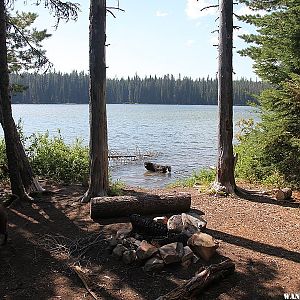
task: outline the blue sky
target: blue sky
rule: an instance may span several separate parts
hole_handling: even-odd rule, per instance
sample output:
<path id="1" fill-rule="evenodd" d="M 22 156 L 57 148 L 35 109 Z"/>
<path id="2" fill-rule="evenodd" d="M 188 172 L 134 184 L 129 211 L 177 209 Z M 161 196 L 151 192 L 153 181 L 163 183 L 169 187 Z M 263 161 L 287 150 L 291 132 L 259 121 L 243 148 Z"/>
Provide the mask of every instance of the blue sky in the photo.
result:
<path id="1" fill-rule="evenodd" d="M 136 73 L 141 76 L 150 75 L 155 75 L 173 74 L 177 77 L 179 73 L 183 76 L 188 76 L 194 78 L 211 76 L 215 78 L 217 70 L 217 48 L 213 46 L 217 41 L 217 34 L 211 32 L 217 29 L 218 24 L 215 20 L 218 12 L 215 8 L 201 12 L 201 8 L 218 2 L 211 0 L 120 0 L 120 6 L 125 12 L 115 11 L 116 19 L 108 13 L 107 20 L 107 41 L 110 45 L 107 49 L 107 76 L 111 78 L 132 76 Z M 88 71 L 88 54 L 89 0 L 77 0 L 76 2 L 81 4 L 81 11 L 77 22 L 71 21 L 67 23 L 61 22 L 58 29 L 54 30 L 55 20 L 43 6 L 37 7 L 29 3 L 35 2 L 29 0 L 25 6 L 23 1 L 16 1 L 15 9 L 22 11 L 35 11 L 40 15 L 35 25 L 39 29 L 47 28 L 54 35 L 44 43 L 49 58 L 54 64 L 55 70 L 69 73 L 73 70 Z M 237 36 L 242 33 L 253 30 L 245 24 L 238 24 L 236 20 L 234 25 L 241 25 L 242 29 L 234 34 L 234 66 L 235 78 L 245 77 L 256 79 L 252 69 L 252 62 L 249 58 L 241 57 L 235 51 L 246 46 Z M 248 10 L 239 4 L 234 11 L 239 14 Z M 115 6 L 118 2 L 114 0 L 107 0 L 107 6 Z"/>

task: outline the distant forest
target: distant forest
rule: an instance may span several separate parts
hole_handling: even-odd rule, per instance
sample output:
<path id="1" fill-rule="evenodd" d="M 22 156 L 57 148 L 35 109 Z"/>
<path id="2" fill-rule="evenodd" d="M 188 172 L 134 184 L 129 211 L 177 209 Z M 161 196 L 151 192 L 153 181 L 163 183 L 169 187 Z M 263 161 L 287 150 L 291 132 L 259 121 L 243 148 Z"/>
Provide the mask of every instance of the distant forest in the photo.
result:
<path id="1" fill-rule="evenodd" d="M 126 103 L 157 104 L 176 104 L 199 105 L 212 105 L 217 104 L 217 79 L 208 77 L 206 78 L 192 79 L 188 77 L 180 77 L 176 78 L 172 75 L 166 75 L 162 77 L 152 76 L 143 78 L 137 76 L 118 79 L 116 78 L 107 80 L 107 103 L 115 104 Z M 57 73 L 36 74 L 26 73 L 19 75 L 11 74 L 11 83 L 26 86 L 26 91 L 13 94 L 13 103 L 57 104 L 62 103 L 71 103 L 84 104 L 88 103 L 88 85 L 89 79 L 88 75 L 83 72 L 77 72 L 75 71 L 69 74 Z M 234 82 L 234 105 L 246 105 L 251 101 L 255 101 L 252 95 L 257 95 L 267 87 L 263 82 L 248 80 L 243 78 Z"/>

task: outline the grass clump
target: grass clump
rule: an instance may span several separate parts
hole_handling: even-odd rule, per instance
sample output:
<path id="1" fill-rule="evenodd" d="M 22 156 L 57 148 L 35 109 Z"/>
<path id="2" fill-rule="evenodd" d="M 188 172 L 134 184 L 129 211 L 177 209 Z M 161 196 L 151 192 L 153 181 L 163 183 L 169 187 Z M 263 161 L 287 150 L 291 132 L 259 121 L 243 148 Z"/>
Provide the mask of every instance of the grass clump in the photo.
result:
<path id="1" fill-rule="evenodd" d="M 215 180 L 216 176 L 216 169 L 203 169 L 201 170 L 193 173 L 190 177 L 178 180 L 171 184 L 170 183 L 170 187 L 191 187 L 200 186 L 207 187 Z"/>

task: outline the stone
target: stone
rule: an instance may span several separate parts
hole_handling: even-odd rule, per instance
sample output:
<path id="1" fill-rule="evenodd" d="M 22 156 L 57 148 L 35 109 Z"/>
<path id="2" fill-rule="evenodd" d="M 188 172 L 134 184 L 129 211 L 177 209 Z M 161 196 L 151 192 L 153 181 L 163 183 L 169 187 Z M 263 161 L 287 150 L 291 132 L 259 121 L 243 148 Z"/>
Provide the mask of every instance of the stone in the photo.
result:
<path id="1" fill-rule="evenodd" d="M 181 233 L 183 229 L 182 216 L 180 215 L 174 215 L 170 217 L 167 222 L 167 226 L 168 230 L 174 232 Z"/>
<path id="2" fill-rule="evenodd" d="M 123 244 L 126 248 L 126 245 L 128 245 L 128 247 L 135 250 L 140 246 L 141 242 L 142 241 L 137 240 L 134 238 L 132 237 L 130 237 L 123 240 Z"/>
<path id="3" fill-rule="evenodd" d="M 159 252 L 165 264 L 169 264 L 173 263 L 180 262 L 184 254 L 184 251 L 183 244 L 179 242 L 175 242 L 163 246 L 159 248 Z"/>
<path id="4" fill-rule="evenodd" d="M 206 228 L 207 223 L 200 215 L 196 214 L 190 214 L 182 213 L 182 215 L 183 231 L 189 236 L 199 231 L 204 231 L 202 230 Z"/>
<path id="5" fill-rule="evenodd" d="M 130 236 L 131 232 L 131 229 L 125 228 L 121 228 L 123 229 L 118 230 L 116 234 L 116 238 L 117 240 L 121 240 Z"/>
<path id="6" fill-rule="evenodd" d="M 215 254 L 216 250 L 219 246 L 219 243 L 213 239 L 213 237 L 207 234 L 200 232 L 195 232 L 189 239 L 187 243 L 196 255 L 200 256 L 200 257 L 206 261 L 210 261 L 208 260 Z"/>
<path id="7" fill-rule="evenodd" d="M 118 244 L 118 240 L 113 236 L 112 236 L 108 239 L 107 243 L 108 241 L 108 246 L 112 249 Z"/>
<path id="8" fill-rule="evenodd" d="M 181 262 L 181 266 L 185 269 L 188 269 L 192 263 L 192 259 L 191 259 Z"/>
<path id="9" fill-rule="evenodd" d="M 200 258 L 196 255 L 194 253 L 192 260 L 192 261 L 195 265 L 199 260 Z"/>
<path id="10" fill-rule="evenodd" d="M 128 250 L 127 248 L 120 244 L 118 244 L 113 250 L 113 255 L 117 257 L 119 259 L 121 259 L 123 255 L 124 252 Z"/>
<path id="11" fill-rule="evenodd" d="M 152 271 L 161 270 L 164 266 L 164 261 L 161 259 L 157 257 L 152 257 L 145 263 L 144 268 L 143 266 L 144 271 L 148 272 Z"/>
<path id="12" fill-rule="evenodd" d="M 193 258 L 194 254 L 190 247 L 189 246 L 185 246 L 183 249 L 183 255 L 181 261 L 183 262 L 189 260 L 191 260 Z"/>
<path id="13" fill-rule="evenodd" d="M 138 259 L 140 260 L 144 260 L 151 257 L 152 256 L 158 252 L 158 248 L 150 244 L 146 241 L 143 240 L 138 248 L 137 247 L 136 254 Z"/>
<path id="14" fill-rule="evenodd" d="M 155 217 L 153 220 L 158 223 L 165 224 L 167 224 L 168 220 L 169 219 L 165 216 L 161 216 L 163 217 Z"/>
<path id="15" fill-rule="evenodd" d="M 122 258 L 122 261 L 126 264 L 130 264 L 132 263 L 137 259 L 136 252 L 135 250 L 127 250 L 129 251 L 124 251 Z"/>

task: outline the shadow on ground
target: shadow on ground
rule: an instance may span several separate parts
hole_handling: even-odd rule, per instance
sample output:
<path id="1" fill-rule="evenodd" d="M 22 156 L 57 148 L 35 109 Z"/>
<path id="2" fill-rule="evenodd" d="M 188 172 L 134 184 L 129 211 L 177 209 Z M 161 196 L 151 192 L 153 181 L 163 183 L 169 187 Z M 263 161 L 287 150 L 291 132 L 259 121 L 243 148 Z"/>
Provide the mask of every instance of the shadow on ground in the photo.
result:
<path id="1" fill-rule="evenodd" d="M 125 225 L 115 224 L 103 226 L 93 223 L 89 218 L 89 204 L 82 205 L 77 201 L 84 191 L 81 187 L 66 186 L 58 189 L 56 195 L 44 197 L 33 204 L 23 204 L 9 209 L 9 241 L 7 246 L 0 248 L 0 299 L 9 299 L 93 299 L 88 294 L 82 282 L 70 267 L 76 259 L 57 255 L 45 248 L 41 242 L 46 235 L 57 235 L 72 240 L 84 237 L 91 233 L 97 233 L 109 236 Z M 200 267 L 208 264 L 201 260 L 187 269 L 176 266 L 165 268 L 162 272 L 151 274 L 145 273 L 139 265 L 128 266 L 113 258 L 107 249 L 107 245 L 104 241 L 86 253 L 80 265 L 90 271 L 86 274 L 94 284 L 93 288 L 99 299 L 111 299 L 115 300 L 126 299 L 141 299 L 152 300 L 166 293 L 193 276 Z M 235 274 L 218 283 L 214 284 L 196 299 L 220 299 L 225 295 L 229 299 L 282 299 L 283 291 L 271 284 L 278 272 L 276 268 L 262 261 L 247 259 L 236 261 L 236 270 Z M 230 245 L 236 245 L 268 255 L 276 256 L 296 262 L 300 262 L 300 254 L 295 252 L 224 233 L 210 228 L 208 233 Z M 220 250 L 220 254 L 215 256 L 211 263 L 218 263 L 226 259 Z"/>

